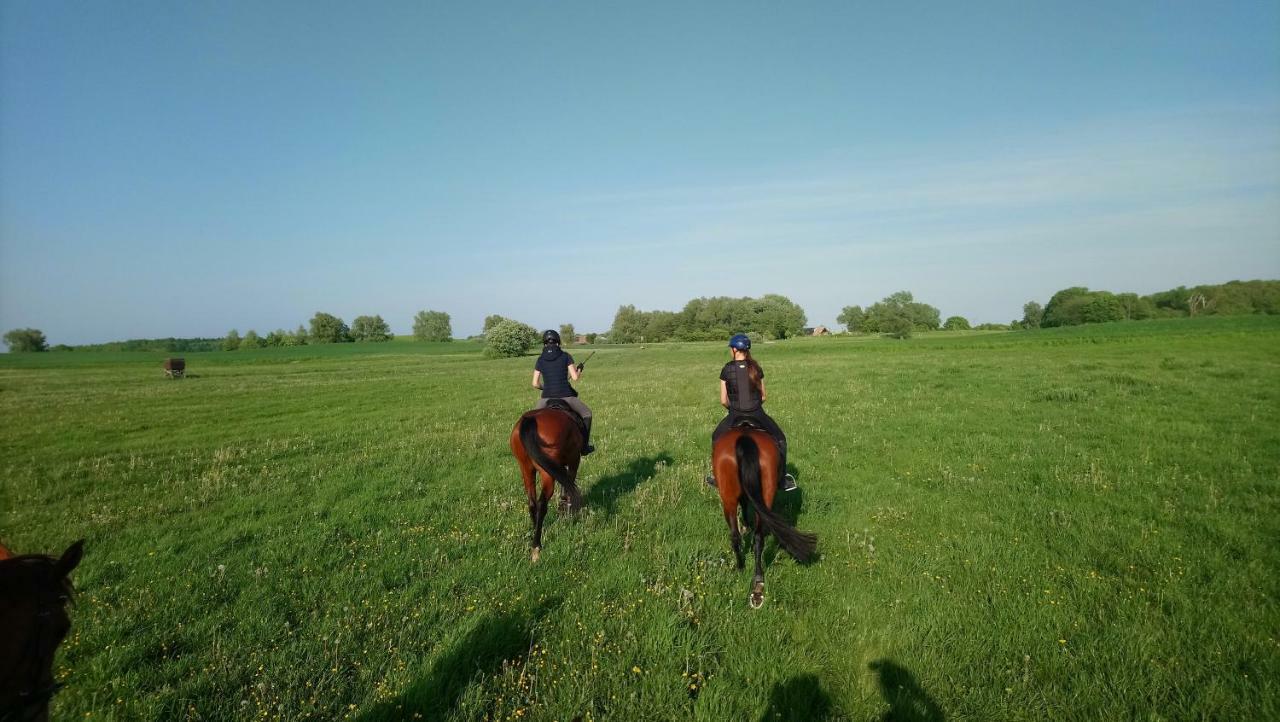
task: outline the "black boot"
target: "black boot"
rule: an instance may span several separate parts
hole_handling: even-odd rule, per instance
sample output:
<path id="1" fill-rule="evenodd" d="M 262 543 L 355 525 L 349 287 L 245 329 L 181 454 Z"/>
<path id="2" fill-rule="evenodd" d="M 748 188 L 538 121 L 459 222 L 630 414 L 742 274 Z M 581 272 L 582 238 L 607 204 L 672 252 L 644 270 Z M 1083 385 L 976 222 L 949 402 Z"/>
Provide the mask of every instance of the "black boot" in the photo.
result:
<path id="1" fill-rule="evenodd" d="M 786 460 L 787 454 L 787 445 L 785 439 L 778 441 L 780 456 L 780 469 L 784 472 L 779 483 L 780 489 L 785 492 L 795 491 L 798 487 L 795 479 L 791 474 L 786 472 L 787 468 Z"/>
<path id="2" fill-rule="evenodd" d="M 584 434 L 582 454 L 584 456 L 594 453 L 595 447 L 590 444 L 591 426 L 591 419 L 587 417 L 584 421 L 585 430 Z"/>

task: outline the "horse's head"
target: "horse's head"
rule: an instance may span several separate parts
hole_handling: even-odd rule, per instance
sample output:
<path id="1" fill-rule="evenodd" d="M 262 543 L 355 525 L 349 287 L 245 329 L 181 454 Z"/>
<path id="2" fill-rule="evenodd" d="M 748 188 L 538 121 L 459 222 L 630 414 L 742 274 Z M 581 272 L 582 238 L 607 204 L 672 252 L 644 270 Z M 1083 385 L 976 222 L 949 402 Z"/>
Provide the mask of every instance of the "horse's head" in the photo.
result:
<path id="1" fill-rule="evenodd" d="M 53 676 L 53 663 L 56 650 L 71 628 L 66 608 L 73 591 L 68 575 L 80 562 L 83 551 L 83 540 L 72 544 L 58 559 L 43 555 L 18 556 L 0 561 L 0 719 L 26 722 L 47 720 L 49 700 L 58 687 Z"/>

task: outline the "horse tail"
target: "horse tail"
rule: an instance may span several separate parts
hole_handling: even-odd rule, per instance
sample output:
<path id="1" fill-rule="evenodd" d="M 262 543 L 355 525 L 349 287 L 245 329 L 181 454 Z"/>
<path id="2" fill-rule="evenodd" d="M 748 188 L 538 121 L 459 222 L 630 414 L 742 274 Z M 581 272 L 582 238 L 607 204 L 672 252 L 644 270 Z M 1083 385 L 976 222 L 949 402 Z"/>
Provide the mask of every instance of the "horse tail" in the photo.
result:
<path id="1" fill-rule="evenodd" d="M 798 561 L 807 562 L 816 550 L 817 535 L 797 530 L 765 506 L 761 486 L 761 471 L 759 461 L 759 448 L 753 439 L 747 434 L 743 434 L 736 440 L 735 449 L 739 478 L 755 514 L 773 534 L 783 548 Z"/>
<path id="2" fill-rule="evenodd" d="M 544 450 L 537 429 L 537 423 L 535 418 L 531 416 L 525 416 L 520 420 L 519 434 L 523 448 L 536 465 L 548 473 L 567 490 L 576 491 L 576 486 L 567 467 L 552 460 Z"/>

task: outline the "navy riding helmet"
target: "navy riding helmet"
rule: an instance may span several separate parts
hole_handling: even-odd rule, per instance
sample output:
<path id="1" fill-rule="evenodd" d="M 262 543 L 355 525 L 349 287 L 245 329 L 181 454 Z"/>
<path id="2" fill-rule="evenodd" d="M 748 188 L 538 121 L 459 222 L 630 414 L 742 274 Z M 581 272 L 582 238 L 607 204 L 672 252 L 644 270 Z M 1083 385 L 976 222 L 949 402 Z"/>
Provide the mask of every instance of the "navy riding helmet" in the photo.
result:
<path id="1" fill-rule="evenodd" d="M 561 343 L 561 339 L 559 334 L 554 330 L 546 330 L 542 336 L 542 341 L 544 345 L 554 344 L 559 346 Z"/>
<path id="2" fill-rule="evenodd" d="M 732 336 L 728 343 L 729 347 L 743 351 L 748 351 L 751 347 L 751 342 L 749 337 L 744 334 L 737 334 Z"/>

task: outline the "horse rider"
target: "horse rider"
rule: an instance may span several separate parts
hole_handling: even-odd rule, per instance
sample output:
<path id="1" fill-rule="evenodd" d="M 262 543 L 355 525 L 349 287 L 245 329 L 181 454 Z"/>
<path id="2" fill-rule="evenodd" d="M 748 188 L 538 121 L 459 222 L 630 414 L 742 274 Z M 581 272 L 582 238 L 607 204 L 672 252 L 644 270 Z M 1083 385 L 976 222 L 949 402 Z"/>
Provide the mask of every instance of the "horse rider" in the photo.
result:
<path id="1" fill-rule="evenodd" d="M 593 453 L 594 448 L 590 443 L 590 434 L 592 422 L 592 410 L 578 398 L 578 394 L 568 381 L 578 381 L 582 371 L 582 365 L 576 365 L 572 356 L 561 349 L 561 339 L 559 333 L 554 330 L 547 330 L 542 334 L 543 350 L 535 364 L 532 381 L 533 388 L 542 390 L 541 397 L 534 408 L 538 409 L 545 408 L 550 400 L 557 399 L 563 401 L 582 417 L 585 427 L 582 455 Z"/>
<path id="2" fill-rule="evenodd" d="M 736 418 L 749 417 L 774 438 L 778 446 L 781 469 L 784 473 L 780 486 L 783 491 L 794 491 L 797 487 L 794 477 L 786 471 L 787 439 L 777 423 L 763 411 L 763 404 L 767 397 L 764 381 L 764 371 L 751 355 L 751 340 L 746 334 L 738 334 L 731 337 L 728 344 L 733 358 L 722 368 L 720 375 L 720 402 L 729 412 L 713 431 L 712 438 L 713 445 L 729 429 Z M 708 476 L 705 481 L 712 486 L 716 486 L 714 476 Z"/>

